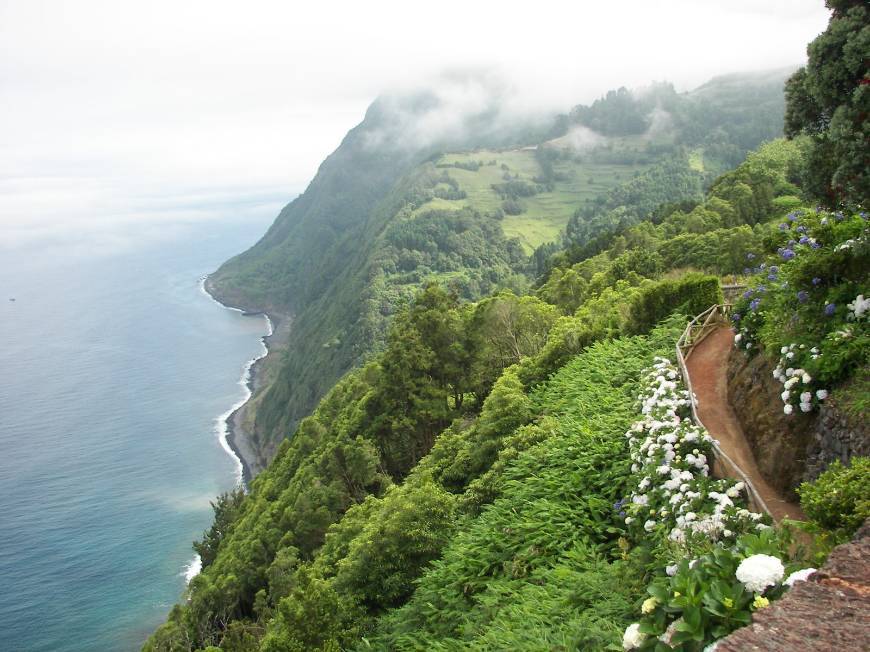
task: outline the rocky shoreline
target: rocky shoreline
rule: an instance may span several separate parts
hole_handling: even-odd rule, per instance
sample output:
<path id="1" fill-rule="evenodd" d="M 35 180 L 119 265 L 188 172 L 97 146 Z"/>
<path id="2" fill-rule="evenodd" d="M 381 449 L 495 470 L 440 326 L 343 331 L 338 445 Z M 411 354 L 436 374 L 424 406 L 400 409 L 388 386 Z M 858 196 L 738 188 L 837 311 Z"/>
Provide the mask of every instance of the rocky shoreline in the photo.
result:
<path id="1" fill-rule="evenodd" d="M 277 353 L 283 350 L 286 346 L 292 322 L 291 316 L 271 311 L 249 310 L 243 307 L 234 306 L 222 301 L 210 278 L 206 277 L 203 283 L 203 289 L 209 296 L 224 307 L 240 311 L 247 316 L 265 316 L 270 322 L 272 332 L 260 338 L 267 352 L 253 362 L 247 376 L 247 387 L 251 395 L 243 404 L 230 413 L 226 420 L 227 432 L 226 436 L 227 444 L 239 459 L 242 467 L 242 480 L 246 486 L 261 471 L 267 466 L 268 461 L 256 445 L 254 433 L 249 432 L 248 423 L 252 420 L 251 408 L 265 388 L 268 371 L 278 357 Z"/>

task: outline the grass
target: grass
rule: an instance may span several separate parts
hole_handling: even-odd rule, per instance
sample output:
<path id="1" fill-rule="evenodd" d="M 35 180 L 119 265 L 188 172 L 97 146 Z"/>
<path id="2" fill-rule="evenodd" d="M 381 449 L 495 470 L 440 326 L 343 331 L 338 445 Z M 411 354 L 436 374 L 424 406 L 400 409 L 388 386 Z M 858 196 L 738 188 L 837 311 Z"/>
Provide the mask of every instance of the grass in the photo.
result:
<path id="1" fill-rule="evenodd" d="M 527 209 L 521 215 L 505 216 L 502 226 L 506 236 L 518 238 L 527 253 L 531 254 L 539 245 L 556 240 L 575 211 L 587 202 L 616 185 L 626 181 L 647 167 L 643 165 L 599 163 L 565 159 L 555 162 L 554 170 L 562 180 L 556 181 L 554 190 L 521 200 Z M 433 209 L 457 210 L 466 206 L 485 212 L 500 209 L 503 200 L 492 190 L 492 185 L 504 182 L 505 172 L 530 182 L 542 172 L 533 150 L 520 149 L 502 151 L 488 150 L 447 154 L 436 162 L 441 166 L 459 163 L 482 162 L 481 167 L 475 171 L 458 168 L 445 168 L 468 197 L 461 200 L 435 199 L 414 210 L 414 214 Z"/>

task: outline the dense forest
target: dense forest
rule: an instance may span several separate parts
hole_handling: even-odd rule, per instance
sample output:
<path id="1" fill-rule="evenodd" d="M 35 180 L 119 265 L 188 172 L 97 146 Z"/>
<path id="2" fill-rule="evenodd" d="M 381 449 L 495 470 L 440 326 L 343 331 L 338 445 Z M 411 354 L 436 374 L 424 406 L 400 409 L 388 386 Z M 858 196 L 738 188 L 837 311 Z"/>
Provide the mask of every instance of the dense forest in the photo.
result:
<path id="1" fill-rule="evenodd" d="M 309 190 L 287 208 L 260 244 L 223 267 L 215 279 L 225 296 L 296 314 L 290 354 L 261 408 L 262 437 L 276 437 L 274 460 L 247 488 L 223 495 L 214 503 L 215 522 L 195 545 L 204 567 L 144 649 L 173 651 L 418 650 L 702 650 L 781 596 L 870 515 L 870 469 L 865 458 L 832 468 L 799 490 L 813 545 L 795 546 L 792 529 L 748 511 L 745 485 L 710 476 L 711 437 L 688 420 L 688 396 L 670 359 L 687 318 L 722 300 L 723 278 L 747 286 L 734 312 L 738 347 L 777 362 L 775 378 L 784 384 L 782 419 L 810 418 L 833 395 L 846 412 L 866 412 L 870 320 L 867 155 L 854 145 L 866 135 L 867 63 L 859 57 L 829 57 L 831 51 L 853 52 L 868 39 L 868 11 L 863 3 L 833 2 L 831 25 L 809 48 L 809 64 L 790 76 L 782 103 L 782 77 L 721 78 L 684 97 L 665 84 L 638 95 L 621 89 L 555 120 L 555 125 L 526 125 L 511 134 L 488 134 L 476 143 L 440 143 L 432 150 L 391 158 L 363 146 L 378 105 L 325 163 Z M 560 215 L 561 239 L 514 238 L 547 206 Z M 633 166 L 627 176 L 590 195 L 584 187 L 593 166 Z M 577 151 L 563 146 L 578 128 L 601 135 L 597 145 Z M 668 113 L 666 135 L 633 143 L 661 122 Z M 745 573 L 750 564 L 774 558 L 778 566 Z"/>

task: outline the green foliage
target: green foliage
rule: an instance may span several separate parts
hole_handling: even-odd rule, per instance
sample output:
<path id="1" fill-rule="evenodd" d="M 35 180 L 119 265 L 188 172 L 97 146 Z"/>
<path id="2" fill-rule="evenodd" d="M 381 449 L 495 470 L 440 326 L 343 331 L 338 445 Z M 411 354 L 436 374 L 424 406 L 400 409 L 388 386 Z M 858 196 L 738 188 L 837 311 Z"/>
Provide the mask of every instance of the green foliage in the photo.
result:
<path id="1" fill-rule="evenodd" d="M 595 203 L 578 210 L 566 227 L 566 236 L 570 243 L 580 245 L 604 232 L 620 230 L 635 224 L 662 203 L 701 197 L 702 176 L 690 168 L 686 157 L 674 157 L 652 167 L 633 179 L 618 186 L 607 194 L 598 198 Z"/>
<path id="2" fill-rule="evenodd" d="M 652 107 L 648 102 L 641 102 L 627 89 L 622 87 L 615 91 L 609 91 L 606 96 L 595 101 L 592 105 L 575 107 L 571 114 L 571 118 L 599 133 L 607 135 L 622 135 L 643 134 L 648 128 L 650 123 L 648 115 Z M 670 95 L 675 95 L 673 88 L 669 85 L 663 85 L 663 90 L 669 91 Z"/>
<path id="3" fill-rule="evenodd" d="M 722 302 L 722 295 L 718 278 L 699 274 L 688 274 L 677 280 L 667 279 L 642 286 L 639 293 L 631 303 L 628 324 L 629 331 L 637 333 L 644 332 L 666 316 L 679 308 L 684 314 L 693 315 L 699 314 L 711 306 Z"/>
<path id="4" fill-rule="evenodd" d="M 228 535 L 233 524 L 240 518 L 242 502 L 245 495 L 244 489 L 240 487 L 220 495 L 211 505 L 214 512 L 214 520 L 212 526 L 204 533 L 201 541 L 194 542 L 193 547 L 200 557 L 203 567 L 209 566 L 214 560 L 217 554 L 221 541 Z"/>
<path id="5" fill-rule="evenodd" d="M 636 375 L 655 352 L 669 350 L 679 329 L 676 322 L 647 339 L 635 338 L 594 345 L 567 365 L 533 395 L 540 409 L 551 415 L 551 425 L 536 433 L 518 431 L 498 471 L 486 481 L 496 500 L 458 532 L 421 580 L 409 604 L 381 618 L 376 634 L 358 649 L 520 649 L 532 640 L 546 648 L 577 644 L 585 649 L 603 649 L 618 636 L 640 587 L 636 570 L 608 560 L 622 531 L 610 506 L 622 494 L 629 467 L 622 453 L 622 434 L 631 416 Z M 607 581 L 620 576 L 623 582 Z M 527 445 L 519 443 L 532 436 Z"/>
<path id="6" fill-rule="evenodd" d="M 834 10 L 827 29 L 808 45 L 808 65 L 797 71 L 786 83 L 787 110 L 785 127 L 787 135 L 808 134 L 813 142 L 806 171 L 805 188 L 817 199 L 832 207 L 842 202 L 861 205 L 870 197 L 870 163 L 867 152 L 867 143 L 870 133 L 867 117 L 870 106 L 870 76 L 867 53 L 870 48 L 870 10 L 863 1 L 828 1 L 828 6 Z"/>
<path id="7" fill-rule="evenodd" d="M 870 457 L 856 457 L 851 459 L 849 465 L 845 466 L 837 460 L 813 482 L 802 484 L 798 490 L 803 510 L 810 519 L 823 528 L 829 530 L 842 532 L 846 536 L 852 535 L 870 516 Z"/>
<path id="8" fill-rule="evenodd" d="M 437 557 L 453 532 L 455 498 L 432 482 L 420 482 L 393 489 L 383 499 L 385 508 L 379 509 L 377 518 L 367 520 L 363 528 L 351 542 L 344 558 L 338 563 L 335 586 L 341 595 L 358 595 L 362 604 L 369 610 L 376 612 L 402 604 L 413 591 L 413 581 L 419 576 L 426 564 Z"/>

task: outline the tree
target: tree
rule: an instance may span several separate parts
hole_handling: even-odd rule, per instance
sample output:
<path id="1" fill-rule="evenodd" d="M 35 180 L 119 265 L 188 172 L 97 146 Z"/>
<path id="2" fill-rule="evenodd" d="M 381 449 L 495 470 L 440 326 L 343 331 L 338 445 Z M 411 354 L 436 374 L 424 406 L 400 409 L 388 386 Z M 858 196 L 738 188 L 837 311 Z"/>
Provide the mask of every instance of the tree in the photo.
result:
<path id="1" fill-rule="evenodd" d="M 863 0 L 828 0 L 826 4 L 833 12 L 827 29 L 808 45 L 808 65 L 797 71 L 786 83 L 786 101 L 785 134 L 790 137 L 806 133 L 813 140 L 806 168 L 805 189 L 817 199 L 830 206 L 846 203 L 864 203 L 870 196 L 870 160 L 866 143 L 870 138 L 870 77 L 867 54 L 870 50 L 870 10 Z"/>
<path id="2" fill-rule="evenodd" d="M 221 542 L 225 537 L 233 524 L 237 521 L 241 514 L 241 509 L 245 496 L 244 488 L 236 488 L 217 497 L 216 501 L 210 503 L 214 512 L 214 521 L 210 528 L 204 532 L 202 540 L 193 543 L 193 548 L 200 556 L 203 568 L 208 567 L 214 560 Z"/>

